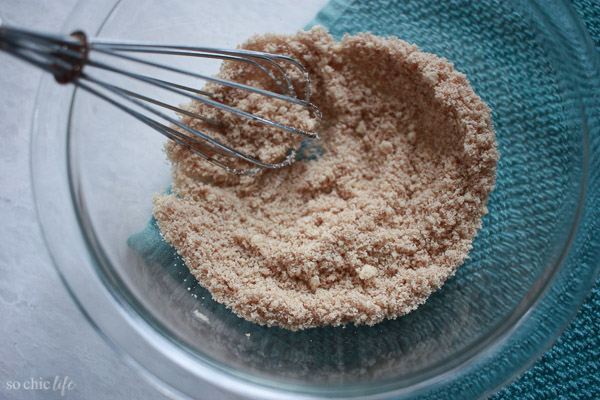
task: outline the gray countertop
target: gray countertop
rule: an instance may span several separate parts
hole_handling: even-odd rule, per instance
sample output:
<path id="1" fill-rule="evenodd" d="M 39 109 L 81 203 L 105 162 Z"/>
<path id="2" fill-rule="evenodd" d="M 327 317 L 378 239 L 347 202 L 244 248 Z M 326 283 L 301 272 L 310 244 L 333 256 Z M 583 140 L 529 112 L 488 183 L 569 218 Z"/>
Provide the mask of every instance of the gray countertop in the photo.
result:
<path id="1" fill-rule="evenodd" d="M 0 120 L 2 124 L 2 144 L 0 148 L 0 216 L 0 314 L 2 322 L 0 326 L 0 399 L 126 399 L 141 398 L 149 400 L 165 398 L 110 346 L 103 339 L 88 322 L 70 297 L 53 266 L 38 225 L 30 179 L 29 145 L 34 100 L 41 72 L 5 54 L 0 54 Z M 49 31 L 59 31 L 77 0 L 30 0 L 20 1 L 2 0 L 0 4 L 0 18 L 7 24 Z"/>

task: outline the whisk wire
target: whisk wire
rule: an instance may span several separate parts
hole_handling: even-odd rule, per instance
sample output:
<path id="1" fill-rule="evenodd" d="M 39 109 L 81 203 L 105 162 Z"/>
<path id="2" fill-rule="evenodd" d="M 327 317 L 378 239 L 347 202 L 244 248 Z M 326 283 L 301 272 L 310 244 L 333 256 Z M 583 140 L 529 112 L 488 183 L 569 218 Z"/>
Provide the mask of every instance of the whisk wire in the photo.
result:
<path id="1" fill-rule="evenodd" d="M 141 52 L 159 54 L 175 54 L 201 57 L 218 58 L 226 60 L 232 60 L 236 59 L 253 61 L 248 58 L 264 61 L 277 70 L 279 74 L 283 76 L 291 96 L 296 96 L 294 89 L 289 76 L 281 66 L 274 60 L 278 60 L 290 63 L 300 71 L 306 84 L 304 100 L 310 102 L 310 81 L 308 72 L 301 64 L 294 59 L 280 55 L 239 49 L 233 50 L 217 48 L 177 45 L 170 45 L 154 44 L 134 42 L 116 42 L 108 40 L 98 39 L 94 39 L 89 42 L 95 48 L 105 47 L 117 51 Z M 277 81 L 276 77 L 269 73 L 272 79 Z M 183 51 L 180 53 L 175 53 L 175 51 Z M 284 93 L 285 89 L 281 88 Z"/>
<path id="2" fill-rule="evenodd" d="M 186 115 L 192 118 L 201 120 L 212 125 L 217 126 L 224 127 L 224 124 L 220 121 L 214 120 L 206 117 L 197 113 L 194 113 L 185 109 L 168 104 L 160 101 L 123 88 L 119 88 L 123 93 L 128 95 L 139 99 L 171 110 L 176 112 L 180 114 Z"/>
<path id="3" fill-rule="evenodd" d="M 83 33 L 77 32 L 69 36 L 64 36 L 34 32 L 23 29 L 3 26 L 0 19 L 0 49 L 53 74 L 58 82 L 65 83 L 69 82 L 117 107 L 172 140 L 190 149 L 203 158 L 236 174 L 253 174 L 264 168 L 280 168 L 293 162 L 295 158 L 295 151 L 290 149 L 284 159 L 277 162 L 265 162 L 230 147 L 164 113 L 157 108 L 168 110 L 224 128 L 224 123 L 202 115 L 137 92 L 105 82 L 90 75 L 88 68 L 95 68 L 117 74 L 195 100 L 208 106 L 252 120 L 270 127 L 311 138 L 318 138 L 317 134 L 286 125 L 225 104 L 208 91 L 130 71 L 95 59 L 90 53 L 94 51 L 106 57 L 110 57 L 200 79 L 207 82 L 268 97 L 300 106 L 308 110 L 313 117 L 320 122 L 321 114 L 317 107 L 310 103 L 310 79 L 307 71 L 297 60 L 284 56 L 238 49 L 234 50 L 216 48 L 131 42 L 119 42 L 96 39 L 88 41 Z M 246 63 L 267 76 L 277 87 L 281 93 L 189 71 L 161 63 L 133 56 L 125 53 L 138 53 L 218 59 L 230 62 Z M 280 63 L 288 63 L 298 70 L 304 81 L 304 100 L 297 97 L 291 78 Z M 253 164 L 254 168 L 242 170 L 215 158 L 213 154 L 231 158 L 237 158 Z M 155 117 L 151 117 L 134 109 L 126 103 L 136 106 Z M 168 122 L 171 126 L 156 120 L 156 117 Z"/>
<path id="4" fill-rule="evenodd" d="M 218 59 L 237 62 L 247 63 L 260 70 L 276 83 L 279 89 L 284 93 L 291 96 L 295 96 L 295 91 L 289 78 L 278 64 L 267 58 L 261 58 L 261 61 L 267 62 L 281 74 L 284 75 L 285 85 L 281 83 L 280 79 L 275 76 L 271 71 L 259 63 L 250 59 L 239 57 L 200 52 L 196 52 L 176 50 L 161 50 L 158 52 L 152 48 L 139 48 L 133 46 L 129 47 L 109 47 L 110 50 L 116 52 L 122 51 L 129 52 L 144 53 L 196 57 Z M 94 48 L 101 52 L 100 48 Z"/>
<path id="5" fill-rule="evenodd" d="M 88 65 L 93 66 L 124 75 L 178 94 L 185 96 L 213 107 L 225 111 L 250 119 L 260 122 L 264 124 L 290 132 L 312 138 L 317 138 L 317 134 L 303 131 L 299 129 L 273 121 L 222 103 L 211 99 L 194 95 L 187 92 L 162 83 L 155 78 L 113 67 L 104 63 L 88 60 Z M 274 95 L 278 94 L 272 93 L 271 97 L 281 98 Z M 282 96 L 284 100 L 288 100 L 287 96 Z M 295 99 L 304 103 L 308 107 L 308 103 Z M 268 95 L 273 92 L 266 92 L 265 95 Z"/>
<path id="6" fill-rule="evenodd" d="M 197 140 L 192 141 L 208 150 L 224 155 L 238 158 L 251 163 L 261 168 L 280 168 L 293 162 L 293 158 L 288 155 L 285 160 L 279 163 L 265 163 L 257 159 L 247 155 L 217 141 L 212 138 L 165 114 L 137 99 L 128 97 L 120 88 L 87 76 L 83 74 L 82 78 L 91 82 L 129 101 L 176 126 L 186 131 L 205 142 Z M 102 98 L 117 106 L 131 115 L 139 119 L 143 122 L 148 123 L 149 118 L 144 115 L 121 104 L 111 99 L 90 87 L 77 82 L 77 85 Z M 244 171 L 231 167 L 227 166 L 226 169 L 231 172 L 238 174 L 252 174 L 257 172 L 257 170 Z M 153 127 L 158 126 L 167 127 L 157 121 L 153 121 Z M 215 159 L 207 155 L 209 162 Z M 193 139 L 188 136 L 185 136 L 186 140 Z M 170 128 L 166 131 L 173 132 Z M 217 165 L 222 166 L 225 164 L 218 164 Z M 164 134 L 163 130 L 159 132 Z M 190 147 L 189 144 L 185 147 Z"/>
<path id="7" fill-rule="evenodd" d="M 152 119 L 116 101 L 82 82 L 77 82 L 76 85 L 86 91 L 102 99 L 131 115 L 168 138 L 189 149 L 203 158 L 208 161 L 233 173 L 241 175 L 250 175 L 259 172 L 262 168 L 256 168 L 248 170 L 241 170 L 233 168 L 226 164 L 210 156 L 206 153 L 191 145 L 191 142 L 203 147 L 206 145 L 195 139 L 185 135 L 174 129 Z M 226 156 L 232 156 L 216 148 L 210 150 Z"/>
<path id="8" fill-rule="evenodd" d="M 215 83 L 237 89 L 244 90 L 270 97 L 295 103 L 308 108 L 315 107 L 303 100 L 297 98 L 250 86 L 239 83 L 188 71 L 173 67 L 163 64 L 141 59 L 134 57 L 98 49 L 96 49 L 100 52 L 122 58 L 131 61 L 182 74 L 201 79 L 206 81 Z"/>

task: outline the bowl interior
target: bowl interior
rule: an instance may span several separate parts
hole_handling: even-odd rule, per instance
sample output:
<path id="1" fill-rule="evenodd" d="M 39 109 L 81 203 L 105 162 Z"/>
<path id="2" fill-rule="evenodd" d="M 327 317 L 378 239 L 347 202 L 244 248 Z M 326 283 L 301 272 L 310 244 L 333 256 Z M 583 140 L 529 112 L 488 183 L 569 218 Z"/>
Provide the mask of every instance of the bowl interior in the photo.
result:
<path id="1" fill-rule="evenodd" d="M 509 2 L 472 2 L 464 8 L 445 2 L 403 2 L 385 7 L 375 2 L 357 3 L 341 11 L 344 1 L 330 3 L 326 13 L 317 14 L 327 1 L 284 2 L 216 0 L 211 2 L 181 1 L 174 4 L 149 0 L 142 3 L 120 2 L 97 35 L 110 39 L 137 40 L 232 48 L 252 34 L 268 32 L 291 33 L 315 23 L 324 23 L 336 37 L 367 30 L 386 36 L 392 34 L 446 58 L 467 75 L 476 92 L 492 107 L 500 153 L 497 184 L 469 259 L 425 305 L 409 315 L 371 327 L 329 327 L 296 332 L 258 326 L 240 319 L 210 298 L 210 294 L 198 286 L 172 248 L 158 240 L 157 228 L 150 221 L 153 193 L 168 189 L 171 169 L 161 149 L 165 138 L 111 105 L 84 92 L 77 91 L 70 115 L 69 140 L 69 166 L 73 193 L 79 198 L 78 211 L 99 272 L 120 293 L 134 310 L 165 336 L 187 350 L 191 357 L 247 379 L 270 384 L 319 387 L 379 387 L 409 385 L 446 372 L 480 352 L 500 333 L 508 331 L 539 297 L 548 280 L 557 271 L 573 225 L 581 191 L 584 154 L 578 107 L 567 76 L 555 63 L 557 58 L 516 5 Z M 203 73 L 216 73 L 217 64 L 211 63 L 196 67 Z"/>

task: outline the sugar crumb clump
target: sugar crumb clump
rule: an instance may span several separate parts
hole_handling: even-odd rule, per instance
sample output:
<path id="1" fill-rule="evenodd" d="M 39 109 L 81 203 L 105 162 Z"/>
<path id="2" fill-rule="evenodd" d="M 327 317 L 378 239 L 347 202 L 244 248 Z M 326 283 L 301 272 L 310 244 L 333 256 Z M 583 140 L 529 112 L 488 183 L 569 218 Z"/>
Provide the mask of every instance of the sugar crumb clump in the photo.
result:
<path id="1" fill-rule="evenodd" d="M 475 94 L 465 76 L 444 59 L 419 51 L 417 47 L 394 37 L 386 39 L 368 33 L 345 37 L 338 43 L 323 28 L 316 28 L 291 35 L 252 36 L 241 48 L 282 54 L 299 60 L 310 72 L 313 97 L 311 101 L 322 111 L 321 142 L 312 145 L 320 151 L 319 161 L 299 161 L 287 168 L 246 177 L 229 174 L 180 145 L 168 142 L 166 152 L 173 165 L 172 194 L 155 195 L 153 212 L 165 240 L 176 248 L 191 272 L 212 295 L 238 315 L 256 323 L 296 330 L 325 325 L 375 324 L 386 318 L 396 318 L 417 308 L 451 276 L 468 255 L 495 182 L 498 153 L 489 107 Z M 301 124 L 308 129 L 312 123 L 308 115 L 286 112 L 266 98 L 211 87 L 215 94 L 288 124 Z M 256 145 L 265 157 L 286 150 L 285 137 L 275 136 L 273 145 L 263 139 L 250 140 L 254 127 L 242 124 L 232 133 L 218 131 L 214 133 L 251 152 Z M 258 79 L 239 66 L 225 63 L 219 75 L 243 82 Z M 188 107 L 204 113 L 203 105 L 195 103 Z"/>

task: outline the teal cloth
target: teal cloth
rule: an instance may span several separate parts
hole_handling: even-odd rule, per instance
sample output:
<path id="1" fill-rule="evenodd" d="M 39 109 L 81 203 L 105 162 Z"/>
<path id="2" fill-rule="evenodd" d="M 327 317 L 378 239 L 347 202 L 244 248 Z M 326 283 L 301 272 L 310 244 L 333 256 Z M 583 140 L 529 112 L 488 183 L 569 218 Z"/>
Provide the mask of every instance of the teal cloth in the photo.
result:
<path id="1" fill-rule="evenodd" d="M 506 27 L 515 28 L 521 21 L 502 1 L 486 0 L 469 2 L 468 12 L 460 6 L 464 1 L 439 1 L 435 0 L 371 2 L 367 1 L 333 0 L 319 14 L 312 23 L 325 25 L 338 38 L 345 32 L 355 33 L 368 30 L 383 36 L 394 35 L 419 45 L 422 50 L 443 55 L 469 76 L 475 89 L 493 109 L 502 159 L 499 165 L 498 184 L 490 202 L 490 213 L 484 220 L 484 225 L 475 242 L 471 257 L 458 271 L 456 281 L 474 281 L 486 273 L 486 266 L 500 258 L 485 245 L 495 240 L 501 242 L 522 241 L 531 252 L 526 255 L 522 249 L 507 249 L 516 264 L 533 264 L 539 258 L 538 253 L 547 243 L 532 241 L 531 237 L 544 237 L 555 229 L 558 211 L 547 198 L 567 197 L 568 173 L 556 160 L 564 158 L 568 152 L 568 139 L 561 136 L 566 123 L 561 117 L 561 98 L 557 97 L 550 67 L 544 64 L 535 44 L 536 40 L 523 24 L 521 32 L 506 32 Z M 560 398 L 591 399 L 600 398 L 600 283 L 597 283 L 577 316 L 556 344 L 530 369 L 492 397 L 496 399 L 549 399 Z M 132 236 L 128 242 L 144 259 L 162 265 L 175 280 L 191 282 L 192 278 L 173 249 L 163 242 L 153 219 L 143 231 Z M 524 132 L 539 132 L 544 129 L 550 133 L 534 144 L 547 150 L 543 157 L 525 161 L 527 167 L 553 171 L 548 186 L 539 188 L 541 193 L 520 193 L 527 184 L 527 173 L 519 171 L 524 146 L 528 146 L 529 141 L 507 133 L 516 125 Z M 538 230 L 520 238 L 519 224 L 510 220 L 505 202 L 531 201 L 530 196 L 537 197 L 533 202 L 534 216 L 519 216 L 524 220 L 528 218 L 527 226 L 539 226 Z M 598 4 L 584 0 L 574 0 L 573 5 L 600 47 L 600 8 Z M 498 45 L 493 51 L 474 42 L 473 37 Z M 506 291 L 508 283 L 501 280 L 498 292 L 489 294 L 496 298 Z M 440 31 L 463 32 L 456 36 L 440 38 Z M 221 305 L 212 304 L 213 309 L 225 316 L 228 312 Z M 428 303 L 440 302 L 442 294 L 437 293 Z M 201 287 L 193 287 L 203 296 L 210 297 Z M 455 18 L 439 21 L 438 15 L 449 15 Z M 515 41 L 506 40 L 509 35 L 514 35 Z M 506 59 L 513 60 L 508 64 L 501 63 Z M 390 322 L 389 328 L 395 327 L 396 322 Z M 446 286 L 456 285 L 454 281 Z"/>
<path id="2" fill-rule="evenodd" d="M 493 400 L 508 399 L 600 399 L 600 280 L 598 280 L 574 319 L 566 330 L 550 350 L 543 355 L 536 363 L 513 382 L 493 396 Z M 583 22 L 595 43 L 596 49 L 600 52 L 600 2 L 593 0 L 572 0 L 572 5 Z"/>

